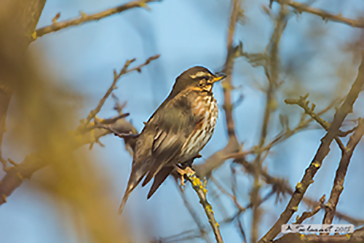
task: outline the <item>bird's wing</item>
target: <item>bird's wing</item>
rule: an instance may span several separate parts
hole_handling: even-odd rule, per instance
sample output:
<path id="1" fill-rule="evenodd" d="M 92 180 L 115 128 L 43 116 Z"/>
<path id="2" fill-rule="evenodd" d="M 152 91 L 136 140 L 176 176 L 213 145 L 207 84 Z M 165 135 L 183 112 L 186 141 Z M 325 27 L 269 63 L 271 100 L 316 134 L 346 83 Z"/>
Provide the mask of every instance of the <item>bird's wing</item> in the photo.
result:
<path id="1" fill-rule="evenodd" d="M 191 103 L 194 99 L 194 93 L 187 95 L 179 94 L 171 100 L 158 112 L 154 116 L 150 122 L 154 124 L 156 128 L 155 130 L 154 139 L 152 147 L 152 155 L 153 159 L 150 164 L 148 174 L 143 182 L 143 186 L 147 184 L 164 166 L 173 162 L 176 163 L 185 161 L 178 161 L 181 155 L 181 150 L 188 137 L 193 131 L 196 126 L 202 121 L 202 117 L 193 114 Z"/>

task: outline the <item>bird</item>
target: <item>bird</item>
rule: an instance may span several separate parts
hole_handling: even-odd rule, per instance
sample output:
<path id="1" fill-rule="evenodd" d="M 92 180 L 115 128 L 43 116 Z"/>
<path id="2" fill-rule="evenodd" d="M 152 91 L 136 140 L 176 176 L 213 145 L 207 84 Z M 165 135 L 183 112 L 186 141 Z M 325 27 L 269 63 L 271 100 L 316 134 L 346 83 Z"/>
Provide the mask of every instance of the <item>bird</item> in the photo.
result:
<path id="1" fill-rule="evenodd" d="M 147 185 L 154 177 L 154 180 L 146 199 L 149 199 L 170 174 L 175 170 L 182 176 L 192 170 L 190 167 L 184 168 L 186 163 L 189 165 L 194 158 L 200 157 L 199 153 L 205 146 L 211 138 L 214 131 L 218 115 L 218 107 L 216 99 L 214 98 L 212 90 L 215 83 L 224 79 L 226 75 L 222 73 L 213 73 L 203 66 L 194 66 L 181 73 L 176 79 L 171 92 L 168 96 L 156 110 L 145 124 L 141 133 L 132 137 L 134 146 L 133 160 L 131 172 L 123 198 L 118 211 L 121 214 L 131 193 L 144 178 L 142 186 Z"/>

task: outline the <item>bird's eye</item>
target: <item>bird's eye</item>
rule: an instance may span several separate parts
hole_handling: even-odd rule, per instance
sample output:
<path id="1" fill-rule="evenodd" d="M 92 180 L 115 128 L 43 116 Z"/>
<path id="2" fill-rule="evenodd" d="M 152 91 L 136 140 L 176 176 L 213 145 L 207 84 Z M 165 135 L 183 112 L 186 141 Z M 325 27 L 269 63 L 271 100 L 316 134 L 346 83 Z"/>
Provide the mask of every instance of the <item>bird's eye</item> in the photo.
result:
<path id="1" fill-rule="evenodd" d="M 199 84 L 199 87 L 203 87 L 204 85 L 203 81 L 202 83 L 201 81 Z"/>

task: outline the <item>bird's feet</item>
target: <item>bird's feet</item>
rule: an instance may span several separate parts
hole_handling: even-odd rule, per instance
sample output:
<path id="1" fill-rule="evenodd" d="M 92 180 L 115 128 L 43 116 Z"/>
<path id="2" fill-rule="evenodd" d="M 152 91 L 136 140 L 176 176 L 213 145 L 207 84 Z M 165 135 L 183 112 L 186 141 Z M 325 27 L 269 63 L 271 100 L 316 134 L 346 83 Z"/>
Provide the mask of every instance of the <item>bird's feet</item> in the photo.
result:
<path id="1" fill-rule="evenodd" d="M 184 186 L 184 175 L 189 174 L 194 174 L 195 172 L 191 167 L 187 166 L 187 167 L 183 169 L 181 168 L 177 165 L 175 165 L 175 168 L 177 172 L 181 175 L 181 185 Z"/>

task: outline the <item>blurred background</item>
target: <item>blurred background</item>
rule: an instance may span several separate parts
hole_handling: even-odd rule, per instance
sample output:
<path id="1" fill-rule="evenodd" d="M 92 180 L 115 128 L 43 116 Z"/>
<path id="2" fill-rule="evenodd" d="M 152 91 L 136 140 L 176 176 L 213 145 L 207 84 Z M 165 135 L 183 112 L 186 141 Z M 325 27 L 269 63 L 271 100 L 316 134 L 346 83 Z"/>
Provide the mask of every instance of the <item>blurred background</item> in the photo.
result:
<path id="1" fill-rule="evenodd" d="M 71 27 L 40 37 L 29 45 L 25 61 L 14 69 L 21 78 L 16 82 L 6 117 L 6 129 L 2 143 L 2 157 L 19 163 L 37 151 L 45 151 L 48 166 L 35 172 L 30 180 L 25 180 L 0 208 L 0 242 L 9 242 L 152 242 L 214 242 L 214 237 L 198 199 L 188 182 L 184 188 L 184 195 L 208 233 L 206 238 L 200 237 L 198 226 L 186 206 L 174 180 L 170 177 L 148 202 L 146 197 L 149 187 L 138 187 L 132 194 L 121 217 L 116 213 L 130 173 L 132 157 L 125 148 L 124 141 L 112 135 L 101 137 L 100 141 L 104 147 L 96 143 L 92 148 L 86 144 L 71 152 L 64 135 L 76 130 L 80 123 L 98 103 L 112 83 L 114 69 L 119 71 L 128 59 L 137 58 L 131 67 L 144 63 L 147 58 L 157 54 L 162 56 L 141 69 L 141 73 L 133 72 L 121 77 L 114 92 L 121 102 L 127 102 L 123 111 L 131 114 L 126 119 L 140 132 L 144 123 L 169 93 L 176 77 L 184 70 L 195 65 L 204 65 L 214 72 L 223 70 L 227 54 L 227 38 L 232 4 L 227 0 L 174 1 L 166 0 L 147 4 L 150 9 L 134 8 L 100 20 Z M 282 34 L 279 46 L 277 71 L 279 84 L 274 97 L 274 106 L 268 128 L 267 144 L 282 131 L 280 117 L 287 116 L 291 129 L 298 124 L 303 110 L 299 107 L 286 105 L 283 99 L 294 98 L 310 93 L 309 100 L 316 104 L 317 110 L 322 110 L 334 100 L 344 98 L 356 77 L 362 49 L 362 30 L 305 13 L 299 14 L 287 6 L 287 25 Z M 234 59 L 232 100 L 236 134 L 239 142 L 247 149 L 259 144 L 265 106 L 268 81 L 263 67 L 242 56 Z M 312 123 L 308 127 L 274 146 L 263 163 L 270 175 L 286 179 L 292 188 L 297 184 L 311 161 L 325 133 L 317 124 Z M 242 1 L 241 8 L 243 12 L 239 17 L 234 35 L 234 45 L 241 43 L 245 53 L 264 53 L 274 30 L 281 6 L 275 2 L 269 10 L 269 0 Z M 231 221 L 227 220 L 237 213 L 236 204 L 210 179 L 208 185 L 208 198 L 213 207 L 225 242 L 242 242 L 244 238 L 239 227 L 239 221 L 249 242 L 251 238 L 252 212 L 248 210 Z M 364 194 L 361 189 L 364 184 L 363 143 L 360 143 L 353 155 L 337 210 L 356 219 L 364 219 Z M 91 14 L 126 3 L 119 0 L 47 0 L 36 28 L 50 25 L 55 15 L 60 12 L 59 22 L 79 16 L 79 11 Z M 236 198 L 242 206 L 249 205 L 254 178 L 240 166 L 227 159 L 222 166 L 213 170 L 212 175 L 230 195 L 236 177 Z M 329 197 L 336 169 L 342 153 L 336 144 L 332 143 L 330 152 L 306 194 L 310 198 L 316 201 L 324 194 Z M 223 109 L 223 85 L 216 85 L 213 92 L 220 106 L 218 123 L 213 137 L 195 163 L 203 163 L 210 156 L 225 146 L 228 140 Z M 357 0 L 302 1 L 318 8 L 353 19 L 360 19 L 364 12 L 364 2 Z M 277 201 L 274 194 L 261 205 L 262 212 L 258 230 L 260 238 L 269 230 L 286 206 L 290 196 L 282 197 Z M 342 130 L 348 130 L 356 124 L 351 120 L 363 115 L 364 97 L 361 93 Z M 108 118 L 116 116 L 114 99 L 109 97 L 97 117 Z M 324 210 L 306 222 L 321 224 Z M 261 197 L 267 195 L 273 187 L 262 182 Z M 321 117 L 330 122 L 335 112 L 333 108 Z M 302 203 L 292 220 L 310 207 Z M 251 155 L 245 159 L 252 162 L 255 156 Z M 335 218 L 334 223 L 347 223 Z M 0 178 L 7 173 L 0 170 Z M 7 15 L 3 8 L 0 15 Z M 233 176 L 231 166 L 236 172 Z"/>

